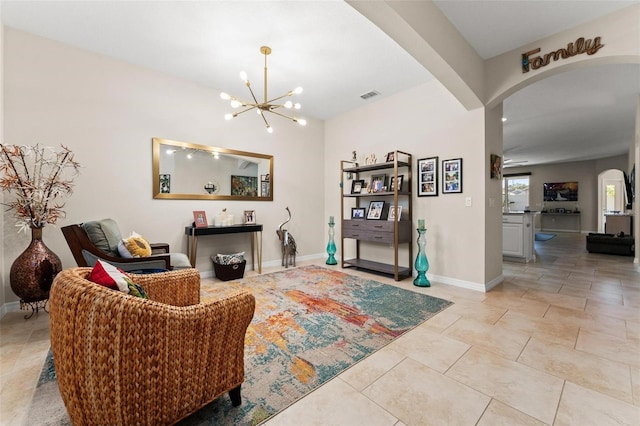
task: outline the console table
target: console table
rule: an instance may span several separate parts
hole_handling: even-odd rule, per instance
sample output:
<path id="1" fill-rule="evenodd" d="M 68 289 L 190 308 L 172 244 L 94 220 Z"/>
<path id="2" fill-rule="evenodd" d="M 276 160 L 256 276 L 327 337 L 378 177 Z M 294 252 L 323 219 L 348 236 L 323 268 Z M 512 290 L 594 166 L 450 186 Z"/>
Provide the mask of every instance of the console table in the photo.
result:
<path id="1" fill-rule="evenodd" d="M 581 217 L 580 213 L 549 213 L 545 212 L 540 214 L 541 222 L 540 221 L 541 231 L 556 231 L 577 232 L 581 232 Z"/>
<path id="2" fill-rule="evenodd" d="M 255 259 L 257 259 L 258 267 L 258 273 L 261 273 L 262 259 L 262 235 L 263 225 L 250 224 L 252 225 L 236 225 L 219 227 L 213 226 L 201 227 L 185 226 L 185 233 L 187 236 L 187 250 L 192 267 L 195 267 L 198 237 L 202 236 L 241 233 L 249 233 L 251 244 L 251 258 L 253 271 L 255 268 Z M 254 246 L 255 248 L 255 256 L 254 253 Z"/>

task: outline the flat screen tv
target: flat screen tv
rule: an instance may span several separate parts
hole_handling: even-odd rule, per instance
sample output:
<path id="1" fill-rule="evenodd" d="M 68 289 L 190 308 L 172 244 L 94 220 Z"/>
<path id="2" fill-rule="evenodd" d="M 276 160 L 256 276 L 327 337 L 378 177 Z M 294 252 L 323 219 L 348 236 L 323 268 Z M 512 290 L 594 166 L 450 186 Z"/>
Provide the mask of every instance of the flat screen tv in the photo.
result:
<path id="1" fill-rule="evenodd" d="M 624 177 L 627 203 L 626 208 L 631 210 L 632 205 L 635 200 L 635 165 L 634 165 L 630 176 L 624 173 Z"/>
<path id="2" fill-rule="evenodd" d="M 575 202 L 578 201 L 578 182 L 560 182 L 558 183 L 544 183 L 544 201 L 571 201 Z"/>

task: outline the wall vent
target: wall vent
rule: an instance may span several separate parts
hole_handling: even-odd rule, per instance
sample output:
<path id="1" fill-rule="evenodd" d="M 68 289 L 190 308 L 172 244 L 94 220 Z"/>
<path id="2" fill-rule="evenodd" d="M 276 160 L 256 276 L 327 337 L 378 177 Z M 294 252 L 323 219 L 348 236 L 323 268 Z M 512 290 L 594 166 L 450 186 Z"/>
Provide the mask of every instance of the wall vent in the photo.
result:
<path id="1" fill-rule="evenodd" d="M 377 91 L 371 91 L 364 94 L 360 95 L 361 98 L 365 100 L 379 95 L 381 94 Z"/>

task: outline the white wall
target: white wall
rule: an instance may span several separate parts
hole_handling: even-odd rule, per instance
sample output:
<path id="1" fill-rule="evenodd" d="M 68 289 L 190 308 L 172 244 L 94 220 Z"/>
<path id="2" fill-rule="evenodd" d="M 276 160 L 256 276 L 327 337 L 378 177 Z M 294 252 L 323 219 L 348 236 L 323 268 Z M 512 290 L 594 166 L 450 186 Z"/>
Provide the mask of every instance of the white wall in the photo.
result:
<path id="1" fill-rule="evenodd" d="M 313 256 L 324 252 L 326 232 L 320 224 L 325 222 L 322 205 L 324 152 L 323 148 L 324 130 L 322 121 L 309 119 L 306 127 L 302 128 L 286 120 L 273 119 L 274 134 L 268 134 L 260 120 L 253 116 L 241 117 L 230 122 L 223 120 L 228 104 L 220 100 L 218 91 L 9 28 L 4 39 L 5 115 L 4 144 L 25 144 L 66 145 L 72 150 L 83 167 L 72 196 L 66 200 L 66 219 L 44 229 L 44 239 L 47 245 L 60 256 L 64 267 L 73 267 L 75 263 L 59 228 L 64 225 L 108 217 L 116 218 L 124 235 L 134 230 L 153 242 L 168 242 L 174 251 L 186 252 L 185 226 L 192 223 L 192 210 L 205 210 L 211 219 L 224 208 L 240 216 L 244 210 L 256 210 L 257 222 L 264 225 L 264 262 L 279 262 L 280 250 L 275 228 L 287 218 L 285 207 L 290 207 L 294 218 L 288 226 L 298 243 L 299 256 Z M 152 141 L 156 137 L 274 155 L 274 202 L 176 200 L 152 200 Z M 210 255 L 218 252 L 249 251 L 249 236 L 201 237 L 196 266 L 203 271 L 211 271 Z M 8 286 L 8 267 L 28 243 L 30 237 L 13 231 L 14 217 L 5 213 L 2 220 L 6 228 L 4 243 L 4 293 L 7 301 L 17 300 Z"/>
<path id="2" fill-rule="evenodd" d="M 436 80 L 426 84 L 367 105 L 359 109 L 327 121 L 325 133 L 325 215 L 340 217 L 340 190 L 339 186 L 340 160 L 351 159 L 353 150 L 357 151 L 358 159 L 361 163 L 365 155 L 375 153 L 379 161 L 387 152 L 398 149 L 412 154 L 415 168 L 417 160 L 426 157 L 438 156 L 440 161 L 455 158 L 463 158 L 463 194 L 443 194 L 440 187 L 439 197 L 416 197 L 414 187 L 414 228 L 420 218 L 425 218 L 427 230 L 427 254 L 431 266 L 428 275 L 456 284 L 483 290 L 485 281 L 485 206 L 485 182 L 483 178 L 488 167 L 488 157 L 485 165 L 484 128 L 484 109 L 468 111 Z M 472 197 L 472 207 L 465 207 L 465 197 Z M 335 234 L 339 246 L 340 228 Z M 386 248 L 387 263 L 390 250 Z M 499 221 L 500 210 L 496 209 Z"/>
<path id="3" fill-rule="evenodd" d="M 0 141 L 4 141 L 4 61 L 4 34 L 5 28 L 0 19 L 0 93 L 3 94 L 0 98 Z M 1 290 L 5 288 L 5 268 L 8 263 L 6 263 L 4 253 L 4 243 L 0 247 L 0 318 L 3 314 L 2 310 L 5 303 L 5 292 Z M 4 220 L 0 220 L 0 237 L 4 242 Z M 0 204 L 4 203 L 4 192 L 0 192 Z M 0 18 L 2 8 L 0 6 Z M 7 281 L 6 286 L 10 286 Z"/>

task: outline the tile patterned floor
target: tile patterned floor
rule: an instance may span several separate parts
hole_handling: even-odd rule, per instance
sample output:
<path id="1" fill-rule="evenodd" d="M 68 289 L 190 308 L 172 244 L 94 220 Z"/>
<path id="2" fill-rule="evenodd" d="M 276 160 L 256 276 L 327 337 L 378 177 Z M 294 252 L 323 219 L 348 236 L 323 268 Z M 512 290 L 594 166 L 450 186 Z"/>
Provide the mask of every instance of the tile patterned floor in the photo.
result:
<path id="1" fill-rule="evenodd" d="M 267 422 L 268 426 L 289 425 L 597 425 L 640 425 L 640 267 L 629 257 L 588 254 L 584 248 L 584 235 L 560 234 L 554 239 L 536 243 L 537 261 L 529 264 L 503 263 L 504 282 L 490 292 L 485 294 L 436 283 L 426 289 L 414 287 L 409 280 L 397 283 L 385 278 L 354 271 L 348 272 L 451 300 L 456 304 L 395 341 L 304 398 Z M 10 312 L 0 320 L 0 425 L 22 425 L 48 346 L 48 315 L 42 314 L 28 321 L 18 312 Z"/>

